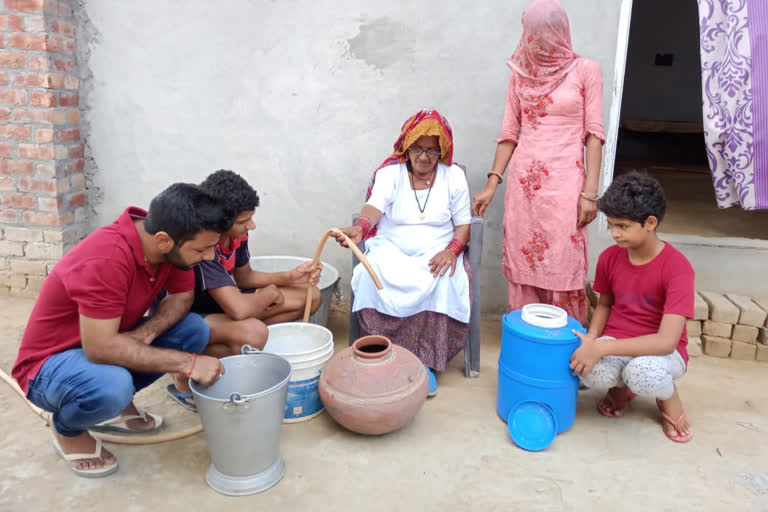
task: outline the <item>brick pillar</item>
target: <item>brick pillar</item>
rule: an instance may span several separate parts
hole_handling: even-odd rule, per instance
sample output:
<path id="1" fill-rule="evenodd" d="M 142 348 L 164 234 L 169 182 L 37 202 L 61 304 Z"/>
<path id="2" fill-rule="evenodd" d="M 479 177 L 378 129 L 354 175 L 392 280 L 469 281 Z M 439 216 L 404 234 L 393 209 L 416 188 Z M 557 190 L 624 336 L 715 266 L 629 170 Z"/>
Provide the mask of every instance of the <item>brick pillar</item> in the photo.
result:
<path id="1" fill-rule="evenodd" d="M 0 140 L 0 295 L 34 296 L 54 263 L 85 234 L 87 229 L 86 208 L 87 196 L 82 143 L 80 130 L 79 83 L 75 51 L 76 24 L 73 14 L 74 0 L 0 0 Z"/>

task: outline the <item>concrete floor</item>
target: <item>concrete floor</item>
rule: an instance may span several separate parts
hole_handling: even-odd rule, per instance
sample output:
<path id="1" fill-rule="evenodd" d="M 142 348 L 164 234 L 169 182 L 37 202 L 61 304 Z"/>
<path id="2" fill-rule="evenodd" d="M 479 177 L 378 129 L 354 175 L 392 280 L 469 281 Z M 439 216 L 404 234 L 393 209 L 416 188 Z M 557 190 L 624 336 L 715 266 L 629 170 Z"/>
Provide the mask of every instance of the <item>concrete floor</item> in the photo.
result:
<path id="1" fill-rule="evenodd" d="M 649 400 L 638 400 L 625 418 L 618 420 L 600 417 L 594 408 L 598 393 L 592 390 L 581 393 L 576 424 L 542 453 L 528 453 L 514 446 L 495 411 L 496 361 L 499 352 L 500 318 L 488 317 L 483 326 L 482 372 L 479 379 L 464 379 L 461 354 L 439 378 L 439 395 L 427 402 L 413 423 L 393 434 L 374 439 L 343 431 L 325 413 L 309 422 L 283 426 L 281 449 L 288 468 L 283 480 L 266 493 L 239 498 L 224 497 L 208 488 L 203 477 L 210 460 L 203 434 L 162 445 L 137 446 L 109 445 L 121 462 L 119 473 L 102 480 L 77 479 L 51 449 L 50 434 L 43 424 L 9 388 L 0 382 L 0 511 L 75 510 L 146 511 L 231 510 L 336 510 L 396 511 L 403 510 L 448 511 L 457 510 L 542 511 L 619 510 L 768 510 L 768 364 L 704 358 L 692 360 L 689 374 L 679 386 L 697 435 L 688 445 L 675 445 L 663 436 L 654 404 Z M 32 300 L 2 298 L 0 302 L 0 367 L 9 371 Z M 169 430 L 179 430 L 194 424 L 198 417 L 171 403 L 164 395 L 164 379 L 138 396 L 137 403 L 165 416 Z M 333 311 L 330 323 L 339 349 L 347 345 L 345 314 Z"/>

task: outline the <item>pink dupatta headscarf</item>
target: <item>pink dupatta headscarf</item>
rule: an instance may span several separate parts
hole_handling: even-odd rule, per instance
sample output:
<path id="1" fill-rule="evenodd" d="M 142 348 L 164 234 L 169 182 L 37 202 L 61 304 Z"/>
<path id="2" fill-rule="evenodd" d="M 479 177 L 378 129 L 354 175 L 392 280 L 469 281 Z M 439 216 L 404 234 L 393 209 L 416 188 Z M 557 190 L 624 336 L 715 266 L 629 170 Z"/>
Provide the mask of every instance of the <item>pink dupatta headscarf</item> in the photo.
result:
<path id="1" fill-rule="evenodd" d="M 570 70 L 575 66 L 578 55 L 573 51 L 568 18 L 566 12 L 557 0 L 534 0 L 525 11 L 522 18 L 523 32 L 518 48 L 507 64 L 518 76 L 516 89 L 523 109 L 535 109 L 558 87 Z"/>
<path id="2" fill-rule="evenodd" d="M 407 161 L 406 150 L 418 139 L 423 136 L 438 136 L 441 152 L 440 161 L 446 165 L 452 165 L 453 147 L 452 129 L 446 118 L 437 111 L 432 109 L 426 109 L 418 112 L 407 119 L 402 126 L 400 135 L 393 145 L 394 152 L 378 166 L 374 172 L 366 194 L 366 201 L 371 197 L 377 171 L 385 167 L 399 162 L 401 163 Z M 370 238 L 376 234 L 376 227 L 374 226 L 365 238 Z"/>

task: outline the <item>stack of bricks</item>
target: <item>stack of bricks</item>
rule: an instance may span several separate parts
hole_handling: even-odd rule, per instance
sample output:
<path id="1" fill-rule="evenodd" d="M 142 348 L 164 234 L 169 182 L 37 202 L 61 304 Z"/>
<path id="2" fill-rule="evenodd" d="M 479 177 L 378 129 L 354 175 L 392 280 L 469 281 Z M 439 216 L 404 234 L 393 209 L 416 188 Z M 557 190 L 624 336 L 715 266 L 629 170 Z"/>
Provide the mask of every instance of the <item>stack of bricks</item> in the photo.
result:
<path id="1" fill-rule="evenodd" d="M 0 129 L 0 295 L 35 295 L 52 265 L 87 232 L 86 210 L 87 194 L 80 126 L 79 83 L 75 52 L 76 25 L 72 9 L 73 0 L 0 0 Z"/>
<path id="2" fill-rule="evenodd" d="M 700 335 L 700 343 L 704 354 L 715 357 L 748 360 L 768 361 L 768 298 L 753 298 L 732 294 L 720 294 L 712 292 L 702 291 L 697 296 L 696 318 L 688 323 L 689 336 Z"/>
<path id="3" fill-rule="evenodd" d="M 710 356 L 743 360 L 768 361 L 768 298 L 752 298 L 734 294 L 721 294 L 705 291 L 695 293 L 695 305 L 694 318 L 686 322 L 689 341 L 688 350 L 690 357 L 697 357 L 703 353 Z M 590 321 L 600 295 L 592 289 L 592 282 L 587 282 L 586 292 L 589 305 L 587 326 Z"/>

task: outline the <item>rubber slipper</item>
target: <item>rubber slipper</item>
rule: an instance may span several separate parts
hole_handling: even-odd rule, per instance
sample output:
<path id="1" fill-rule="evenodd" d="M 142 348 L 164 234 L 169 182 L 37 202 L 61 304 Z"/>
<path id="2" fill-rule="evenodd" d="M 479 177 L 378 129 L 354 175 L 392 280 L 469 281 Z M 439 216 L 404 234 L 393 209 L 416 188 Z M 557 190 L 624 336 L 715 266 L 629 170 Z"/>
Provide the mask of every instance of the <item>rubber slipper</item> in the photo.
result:
<path id="1" fill-rule="evenodd" d="M 65 460 L 70 463 L 69 466 L 73 473 L 80 477 L 89 478 L 102 478 L 110 475 L 114 473 L 118 470 L 118 462 L 116 461 L 112 464 L 102 466 L 101 468 L 89 469 L 77 469 L 71 466 L 71 462 L 87 459 L 99 459 L 104 462 L 101 456 L 102 446 L 102 440 L 96 438 L 96 445 L 93 453 L 77 453 L 65 454 L 57 439 L 54 436 L 53 443 L 55 451 Z"/>
<path id="2" fill-rule="evenodd" d="M 163 417 L 145 411 L 141 411 L 136 415 L 131 415 L 119 416 L 100 423 L 87 430 L 98 432 L 106 432 L 126 434 L 142 434 L 156 431 L 163 426 Z M 127 427 L 127 422 L 134 419 L 141 419 L 146 421 L 148 417 L 154 420 L 154 427 L 147 429 L 135 429 Z"/>
<path id="3" fill-rule="evenodd" d="M 428 376 L 428 383 L 429 381 L 427 397 L 434 397 L 437 393 L 437 382 L 436 377 L 433 371 L 429 367 L 425 366 Z"/>
<path id="4" fill-rule="evenodd" d="M 684 409 L 676 421 L 671 418 L 663 409 L 663 405 L 661 400 L 657 399 L 656 402 L 662 417 L 674 427 L 676 435 L 670 434 L 662 423 L 662 428 L 665 435 L 672 441 L 680 443 L 688 443 L 693 437 L 693 433 L 689 432 L 687 435 L 681 434 L 679 424 L 687 417 Z"/>
<path id="5" fill-rule="evenodd" d="M 169 395 L 178 403 L 190 411 L 197 412 L 197 406 L 193 403 L 189 403 L 186 399 L 194 397 L 192 392 L 183 393 L 178 390 L 174 384 L 170 384 L 166 388 Z"/>

